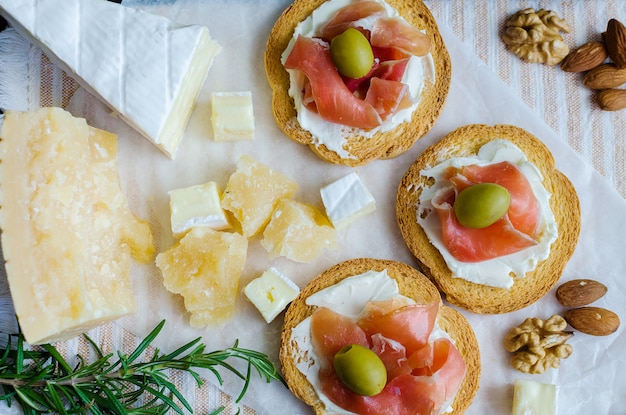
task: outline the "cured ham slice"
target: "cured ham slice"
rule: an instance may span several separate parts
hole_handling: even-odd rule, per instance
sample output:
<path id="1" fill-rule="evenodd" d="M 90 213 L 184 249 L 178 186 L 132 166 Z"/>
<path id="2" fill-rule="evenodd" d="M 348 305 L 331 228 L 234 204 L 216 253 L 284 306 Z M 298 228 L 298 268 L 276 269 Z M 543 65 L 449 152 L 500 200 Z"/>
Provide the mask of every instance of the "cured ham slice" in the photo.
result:
<path id="1" fill-rule="evenodd" d="M 370 42 L 373 47 L 384 47 L 397 49 L 406 53 L 417 56 L 424 56 L 429 53 L 431 46 L 431 42 L 429 37 L 418 29 L 402 19 L 396 17 L 392 18 L 383 17 L 378 19 L 372 28 Z"/>
<path id="2" fill-rule="evenodd" d="M 325 42 L 315 39 L 299 36 L 296 41 L 285 63 L 285 68 L 298 70 L 304 73 L 309 81 L 313 98 L 319 115 L 326 120 L 332 122 L 352 127 L 364 129 L 372 129 L 381 124 L 381 118 L 374 108 L 368 103 L 355 97 L 342 80 L 332 60 L 328 46 Z"/>
<path id="3" fill-rule="evenodd" d="M 321 38 L 329 40 L 342 33 L 350 27 L 354 27 L 354 21 L 374 15 L 382 14 L 385 10 L 383 5 L 375 1 L 367 0 L 362 0 L 350 4 L 338 10 L 334 16 L 321 28 L 320 33 Z"/>
<path id="4" fill-rule="evenodd" d="M 395 81 L 382 79 L 375 77 L 370 80 L 370 85 L 365 98 L 365 102 L 369 103 L 376 111 L 380 116 L 383 121 L 400 110 L 411 106 L 411 102 L 408 85 Z"/>
<path id="5" fill-rule="evenodd" d="M 372 415 L 423 414 L 435 414 L 454 397 L 465 375 L 466 365 L 461 355 L 452 342 L 445 337 L 430 341 L 440 302 L 425 305 L 410 304 L 401 298 L 378 302 L 368 302 L 361 316 L 356 320 L 337 314 L 326 308 L 320 308 L 312 316 L 311 335 L 313 344 L 326 344 L 314 350 L 328 363 L 340 348 L 356 341 L 364 342 L 357 328 L 364 328 L 361 332 L 365 337 L 365 342 L 382 360 L 387 370 L 387 384 L 379 394 L 366 397 L 353 392 L 342 383 L 331 365 L 324 365 L 319 374 L 321 391 L 333 402 L 340 407 L 357 414 Z"/>
<path id="6" fill-rule="evenodd" d="M 473 165 L 449 169 L 446 173 L 446 178 L 455 186 L 438 194 L 432 202 L 438 214 L 442 227 L 442 235 L 444 243 L 453 257 L 462 262 L 479 262 L 514 253 L 536 244 L 536 238 L 539 227 L 540 214 L 538 202 L 535 197 L 530 184 L 522 172 L 514 165 L 506 161 L 485 166 Z M 468 228 L 460 224 L 455 216 L 453 207 L 456 193 L 476 183 L 495 183 L 507 188 L 511 197 L 510 206 L 505 216 L 490 226 L 483 228 Z"/>

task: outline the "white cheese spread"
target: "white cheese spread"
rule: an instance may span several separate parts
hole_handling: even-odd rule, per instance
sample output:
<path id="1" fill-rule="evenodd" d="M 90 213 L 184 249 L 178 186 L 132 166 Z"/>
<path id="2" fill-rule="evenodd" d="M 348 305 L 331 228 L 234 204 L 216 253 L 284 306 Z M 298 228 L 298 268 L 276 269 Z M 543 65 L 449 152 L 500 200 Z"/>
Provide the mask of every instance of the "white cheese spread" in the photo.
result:
<path id="1" fill-rule="evenodd" d="M 348 317 L 357 318 L 362 312 L 366 303 L 370 301 L 382 301 L 394 298 L 404 298 L 409 303 L 416 303 L 412 299 L 399 294 L 399 289 L 396 281 L 388 275 L 386 270 L 378 272 L 370 271 L 347 278 L 336 284 L 319 291 L 306 299 L 306 304 L 311 306 L 326 307 L 337 313 Z M 313 349 L 311 338 L 311 317 L 307 317 L 292 330 L 291 338 L 292 344 L 296 344 L 294 360 L 299 371 L 306 376 L 307 380 L 314 388 L 319 398 L 325 406 L 325 412 L 340 415 L 354 415 L 353 413 L 341 408 L 332 402 L 321 390 L 321 381 L 318 375 L 321 364 Z M 436 324 L 430 338 L 432 340 L 445 337 L 452 341 L 448 335 Z M 452 408 L 448 407 L 443 412 L 447 412 Z"/>
<path id="2" fill-rule="evenodd" d="M 434 185 L 424 188 L 420 196 L 417 221 L 424 230 L 431 242 L 440 252 L 453 276 L 479 284 L 508 289 L 513 285 L 515 278 L 523 278 L 526 273 L 535 269 L 538 263 L 549 256 L 551 244 L 556 240 L 558 233 L 557 224 L 549 204 L 550 195 L 542 184 L 543 178 L 536 166 L 529 161 L 521 150 L 510 142 L 502 139 L 489 142 L 481 148 L 476 156 L 456 158 L 451 158 L 435 166 L 421 171 L 422 176 L 434 178 Z M 443 242 L 440 221 L 432 205 L 431 200 L 437 192 L 452 184 L 443 177 L 448 167 L 460 167 L 470 165 L 482 166 L 507 161 L 518 167 L 528 180 L 540 207 L 540 230 L 537 244 L 512 254 L 474 263 L 461 262 L 455 259 L 449 252 Z"/>
<path id="3" fill-rule="evenodd" d="M 435 68 L 432 56 L 430 53 L 422 57 L 411 56 L 403 77 L 402 82 L 408 85 L 412 102 L 411 106 L 400 111 L 387 118 L 381 125 L 368 131 L 356 129 L 339 124 L 328 122 L 316 113 L 307 109 L 302 103 L 302 92 L 305 76 L 297 70 L 287 70 L 290 77 L 290 84 L 289 95 L 293 98 L 299 125 L 313 135 L 315 145 L 324 145 L 329 149 L 337 153 L 340 157 L 348 159 L 353 157 L 343 147 L 347 136 L 356 132 L 363 137 L 370 137 L 379 132 L 384 132 L 392 130 L 402 123 L 410 120 L 413 113 L 420 103 L 422 91 L 425 85 L 435 82 Z M 281 62 L 284 64 L 291 51 L 298 36 L 309 37 L 314 37 L 325 23 L 329 21 L 338 10 L 350 4 L 353 0 L 331 0 L 324 3 L 303 21 L 296 26 L 293 37 L 283 54 Z M 357 26 L 370 30 L 379 17 L 397 17 L 402 18 L 395 9 L 382 0 L 376 0 L 384 6 L 385 14 L 365 18 L 358 21 Z"/>

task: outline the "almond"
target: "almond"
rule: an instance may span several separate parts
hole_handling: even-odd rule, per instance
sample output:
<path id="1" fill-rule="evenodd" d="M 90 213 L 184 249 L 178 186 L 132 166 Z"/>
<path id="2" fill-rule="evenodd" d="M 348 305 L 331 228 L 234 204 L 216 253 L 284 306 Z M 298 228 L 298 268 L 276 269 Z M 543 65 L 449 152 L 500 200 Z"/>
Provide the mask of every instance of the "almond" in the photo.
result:
<path id="1" fill-rule="evenodd" d="M 608 111 L 617 111 L 626 108 L 626 90 L 618 89 L 608 89 L 598 93 L 596 99 L 598 104 L 601 109 Z"/>
<path id="2" fill-rule="evenodd" d="M 626 27 L 619 21 L 615 19 L 610 19 L 607 25 L 607 29 L 604 37 L 607 51 L 611 59 L 618 68 L 626 68 Z"/>
<path id="3" fill-rule="evenodd" d="M 592 41 L 582 45 L 569 53 L 561 63 L 561 69 L 567 72 L 581 72 L 593 69 L 604 62 L 608 55 L 604 45 L 602 42 Z"/>
<path id="4" fill-rule="evenodd" d="M 606 63 L 598 66 L 589 71 L 583 78 L 583 84 L 592 89 L 601 90 L 619 87 L 626 82 L 626 68 L 617 68 L 613 63 Z"/>
<path id="5" fill-rule="evenodd" d="M 560 304 L 566 307 L 578 307 L 587 305 L 599 299 L 607 292 L 607 287 L 601 283 L 597 281 L 589 279 L 575 279 L 560 285 L 556 291 L 556 298 Z"/>
<path id="6" fill-rule="evenodd" d="M 611 311 L 600 307 L 582 307 L 566 311 L 564 316 L 567 322 L 575 329 L 583 333 L 598 336 L 605 336 L 615 332 L 620 327 L 620 321 L 618 315 Z"/>

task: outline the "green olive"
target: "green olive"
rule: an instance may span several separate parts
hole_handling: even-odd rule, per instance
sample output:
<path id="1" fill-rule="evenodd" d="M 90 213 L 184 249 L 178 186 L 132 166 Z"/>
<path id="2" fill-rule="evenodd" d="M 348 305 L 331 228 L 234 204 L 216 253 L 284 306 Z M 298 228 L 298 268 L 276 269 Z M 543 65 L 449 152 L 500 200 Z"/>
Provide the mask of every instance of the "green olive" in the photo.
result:
<path id="1" fill-rule="evenodd" d="M 374 61 L 374 57 L 371 45 L 367 39 L 359 30 L 349 27 L 346 31 L 332 39 L 330 46 L 331 57 L 339 72 L 345 76 L 352 78 L 361 78 L 367 75 L 373 66 Z"/>
<path id="2" fill-rule="evenodd" d="M 385 386 L 387 381 L 387 374 L 386 369 L 381 359 L 370 349 L 357 344 L 353 344 L 344 347 L 335 354 L 334 359 L 334 367 L 336 372 L 343 383 L 354 392 L 360 395 L 367 396 L 372 396 L 381 392 Z"/>
<path id="3" fill-rule="evenodd" d="M 467 187 L 458 194 L 454 206 L 454 211 L 457 218 L 461 225 L 471 228 L 484 228 L 490 226 L 504 216 L 508 209 L 510 204 L 510 195 L 507 189 L 495 183 L 481 183 Z"/>

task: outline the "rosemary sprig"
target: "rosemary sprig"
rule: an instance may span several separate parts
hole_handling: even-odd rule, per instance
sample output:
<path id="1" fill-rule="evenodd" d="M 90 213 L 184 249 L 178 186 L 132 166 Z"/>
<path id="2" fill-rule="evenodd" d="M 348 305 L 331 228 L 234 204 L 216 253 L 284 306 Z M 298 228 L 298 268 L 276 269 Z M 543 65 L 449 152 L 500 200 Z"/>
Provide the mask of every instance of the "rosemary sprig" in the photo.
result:
<path id="1" fill-rule="evenodd" d="M 150 359 L 144 362 L 139 359 L 157 336 L 166 322 L 162 320 L 130 354 L 125 355 L 120 352 L 104 355 L 101 349 L 86 334 L 85 337 L 95 352 L 97 359 L 88 365 L 79 354 L 77 366 L 72 367 L 53 345 L 45 344 L 34 350 L 26 349 L 21 335 L 11 336 L 5 349 L 0 351 L 0 398 L 10 405 L 13 399 L 18 402 L 26 415 L 51 412 L 62 414 L 163 414 L 173 411 L 180 414 L 185 410 L 193 413 L 193 408 L 170 380 L 168 374 L 170 370 L 179 370 L 192 375 L 199 388 L 204 382 L 195 369 L 208 369 L 220 383 L 224 382 L 219 369 L 224 369 L 243 380 L 243 386 L 235 402 L 239 403 L 249 387 L 253 370 L 268 382 L 277 380 L 285 384 L 277 369 L 265 354 L 252 350 L 238 347 L 238 341 L 231 347 L 221 351 L 206 352 L 200 337 L 167 354 L 162 354 L 157 348 Z M 244 373 L 231 364 L 232 360 L 245 362 L 247 369 Z M 226 408 L 220 407 L 210 415 L 221 413 Z M 17 340 L 15 349 L 11 343 L 12 337 Z"/>

